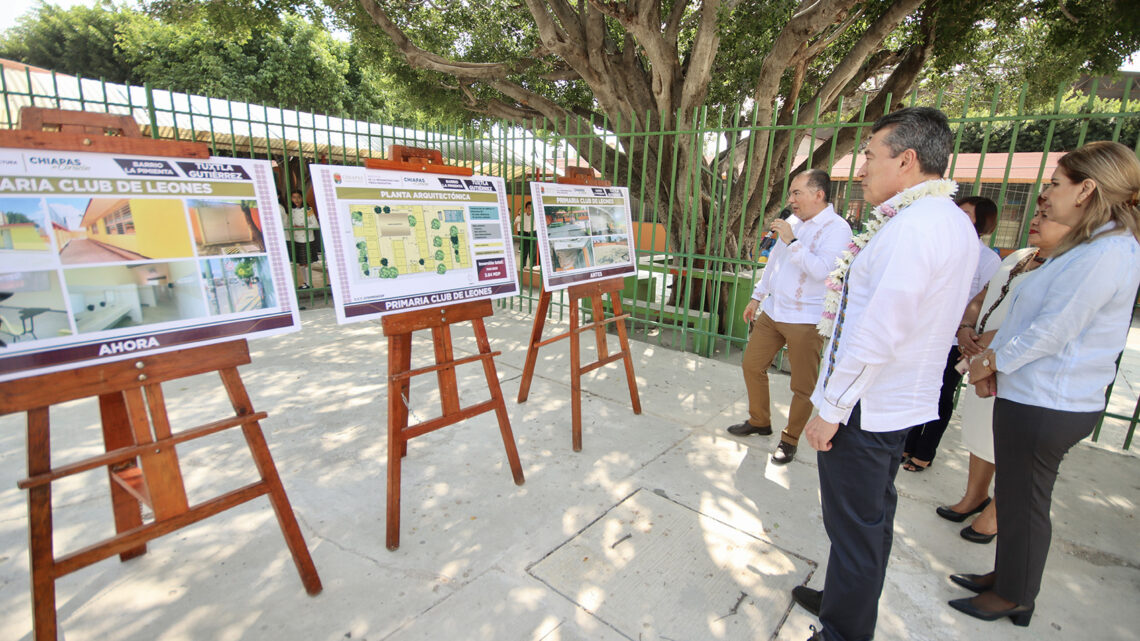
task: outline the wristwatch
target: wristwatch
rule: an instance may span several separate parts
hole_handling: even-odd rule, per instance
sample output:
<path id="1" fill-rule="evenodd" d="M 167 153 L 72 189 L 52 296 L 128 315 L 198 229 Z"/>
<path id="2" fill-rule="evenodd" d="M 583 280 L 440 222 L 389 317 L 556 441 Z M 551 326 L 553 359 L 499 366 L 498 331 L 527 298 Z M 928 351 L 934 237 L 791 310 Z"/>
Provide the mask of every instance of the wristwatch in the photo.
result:
<path id="1" fill-rule="evenodd" d="M 789 246 L 794 243 L 799 239 L 795 237 L 794 237 L 789 241 L 787 242 L 787 246 Z"/>

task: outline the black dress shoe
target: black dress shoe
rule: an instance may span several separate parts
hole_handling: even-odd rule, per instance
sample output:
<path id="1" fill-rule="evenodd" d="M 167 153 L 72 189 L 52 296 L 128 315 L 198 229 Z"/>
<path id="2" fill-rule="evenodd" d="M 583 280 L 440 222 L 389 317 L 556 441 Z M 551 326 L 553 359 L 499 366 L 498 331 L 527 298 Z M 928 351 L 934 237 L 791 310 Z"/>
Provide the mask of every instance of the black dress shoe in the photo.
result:
<path id="1" fill-rule="evenodd" d="M 813 615 L 818 617 L 821 605 L 823 593 L 822 591 L 809 588 L 805 586 L 797 586 L 792 589 L 792 595 L 794 602 L 798 604 Z"/>
<path id="2" fill-rule="evenodd" d="M 737 436 L 746 436 L 754 434 L 767 436 L 772 434 L 772 430 L 771 426 L 766 426 L 760 427 L 752 425 L 747 420 L 737 425 L 730 426 L 727 430 L 730 434 Z"/>
<path id="3" fill-rule="evenodd" d="M 973 605 L 970 598 L 963 598 L 949 601 L 950 606 L 964 613 L 981 620 L 992 621 L 1008 616 L 1016 626 L 1025 627 L 1029 625 L 1034 610 L 1034 606 L 1017 606 L 1003 610 L 993 611 L 982 610 Z"/>
<path id="4" fill-rule="evenodd" d="M 958 512 L 953 510 L 946 506 L 941 506 L 936 509 L 937 514 L 943 518 L 953 522 L 961 522 L 971 515 L 981 513 L 989 504 L 992 499 L 988 497 L 972 510 L 965 512 Z"/>
<path id="5" fill-rule="evenodd" d="M 781 441 L 778 446 L 776 451 L 772 454 L 771 459 L 775 464 L 782 465 L 789 463 L 793 460 L 797 449 L 797 446 Z"/>
<path id="6" fill-rule="evenodd" d="M 955 584 L 979 594 L 993 588 L 993 582 L 989 575 L 967 574 L 962 574 L 953 574 L 949 576 L 950 580 Z"/>
<path id="7" fill-rule="evenodd" d="M 964 528 L 960 531 L 961 537 L 972 543 L 987 544 L 995 538 L 996 534 L 984 534 L 977 531 L 971 525 Z"/>

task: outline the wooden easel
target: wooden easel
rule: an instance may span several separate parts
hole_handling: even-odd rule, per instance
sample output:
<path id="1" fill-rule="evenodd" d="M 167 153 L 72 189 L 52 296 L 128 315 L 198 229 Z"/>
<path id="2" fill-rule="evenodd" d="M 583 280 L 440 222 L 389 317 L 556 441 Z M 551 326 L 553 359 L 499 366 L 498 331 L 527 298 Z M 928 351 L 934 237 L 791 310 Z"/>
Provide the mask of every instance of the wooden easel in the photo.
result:
<path id="1" fill-rule="evenodd" d="M 254 410 L 236 367 L 251 362 L 245 339 L 5 382 L 0 397 L 0 414 L 27 412 L 27 478 L 17 484 L 28 491 L 29 533 L 35 641 L 57 641 L 55 582 L 58 578 L 117 554 L 123 562 L 146 553 L 146 542 L 264 495 L 268 496 L 306 591 L 313 596 L 323 588 L 258 423 L 268 415 Z M 0 133 L 0 147 L 12 147 L 208 158 L 210 149 L 203 143 L 160 141 L 138 137 L 138 128 L 132 117 L 26 108 L 21 111 L 22 127 L 56 126 L 59 132 L 13 130 Z M 101 467 L 107 467 L 116 535 L 59 557 L 53 547 L 51 482 Z M 241 428 L 261 480 L 195 505 L 189 505 L 175 446 L 231 428 Z M 92 396 L 98 396 L 105 453 L 53 468 L 51 464 L 49 406 Z M 212 371 L 218 371 L 235 415 L 175 432 L 171 428 L 161 383 Z M 153 520 L 143 523 L 141 505 L 152 508 Z M 117 131 L 119 136 L 104 135 L 109 130 Z"/>
<path id="2" fill-rule="evenodd" d="M 382 320 L 383 331 L 388 340 L 388 443 L 386 545 L 389 550 L 398 550 L 400 529 L 401 467 L 409 440 L 489 411 L 495 411 L 515 484 L 522 485 L 525 481 L 514 438 L 493 359 L 502 353 L 491 351 L 483 318 L 494 315 L 490 300 L 481 300 L 384 316 Z M 471 176 L 472 169 L 444 165 L 441 151 L 391 145 L 387 160 L 368 159 L 365 166 L 369 168 Z M 411 426 L 408 422 L 410 381 L 411 377 L 436 372 L 441 397 L 442 415 Z M 491 399 L 465 408 L 460 406 L 455 367 L 477 361 L 482 363 Z M 431 329 L 436 365 L 411 370 L 411 342 L 413 332 Z M 450 325 L 466 321 L 472 322 L 479 354 L 455 359 Z"/>
<path id="3" fill-rule="evenodd" d="M 621 291 L 624 285 L 622 277 L 572 286 L 567 289 L 570 308 L 570 330 L 542 341 L 542 334 L 551 299 L 551 293 L 542 288 L 528 345 L 526 360 L 519 390 L 518 403 L 526 402 L 533 376 L 539 347 L 570 337 L 571 404 L 572 412 L 572 447 L 574 451 L 582 451 L 581 420 L 581 379 L 582 375 L 618 360 L 623 360 L 634 414 L 641 414 L 641 405 L 635 377 L 625 321 L 630 315 L 622 312 Z M 593 178 L 591 169 L 568 166 L 568 176 L 558 178 L 558 183 L 609 186 L 611 182 Z M 598 360 L 585 366 L 581 365 L 580 348 L 580 334 L 593 329 L 597 342 Z M 605 324 L 616 323 L 620 349 L 612 355 L 608 353 Z M 579 301 L 586 298 L 591 300 L 592 322 L 579 327 Z M 615 315 L 605 319 L 602 295 L 608 295 Z"/>

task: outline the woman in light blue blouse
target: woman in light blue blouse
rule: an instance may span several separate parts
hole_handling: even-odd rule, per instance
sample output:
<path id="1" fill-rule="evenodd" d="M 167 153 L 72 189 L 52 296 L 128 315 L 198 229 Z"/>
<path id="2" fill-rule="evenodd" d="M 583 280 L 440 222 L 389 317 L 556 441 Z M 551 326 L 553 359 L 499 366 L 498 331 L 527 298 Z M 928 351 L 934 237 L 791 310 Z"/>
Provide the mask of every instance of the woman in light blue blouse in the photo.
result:
<path id="1" fill-rule="evenodd" d="M 1028 625 L 1040 586 L 1051 537 L 1050 508 L 1052 491 L 1061 460 L 1072 446 L 1090 434 L 1105 408 L 1105 390 L 1115 376 L 1115 361 L 1125 345 L 1140 278 L 1140 162 L 1133 150 L 1114 142 L 1094 142 L 1063 156 L 1042 196 L 1042 206 L 1051 218 L 1071 228 L 1049 260 L 1027 277 L 1011 297 L 1009 313 L 988 349 L 971 360 L 970 376 L 979 396 L 996 396 L 993 418 L 996 474 L 995 493 L 1000 499 L 995 570 L 987 574 L 955 574 L 950 579 L 979 595 L 949 602 L 952 607 L 979 619 L 994 620 L 1008 616 L 1018 625 Z"/>

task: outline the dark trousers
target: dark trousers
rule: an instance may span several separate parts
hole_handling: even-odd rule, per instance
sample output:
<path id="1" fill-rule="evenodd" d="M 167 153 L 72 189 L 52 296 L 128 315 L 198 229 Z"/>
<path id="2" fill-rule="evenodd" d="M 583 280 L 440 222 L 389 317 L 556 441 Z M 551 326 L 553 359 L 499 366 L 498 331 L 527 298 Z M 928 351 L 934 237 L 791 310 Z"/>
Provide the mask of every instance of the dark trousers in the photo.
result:
<path id="1" fill-rule="evenodd" d="M 1072 412 L 1042 408 L 997 398 L 994 405 L 995 495 L 1000 497 L 994 590 L 1000 596 L 1021 605 L 1033 605 L 1039 589 L 1051 539 L 1050 505 L 1052 492 L 1061 461 L 1070 448 L 1091 433 L 1102 412 Z"/>
<path id="2" fill-rule="evenodd" d="M 893 539 L 893 523 L 897 501 L 894 483 L 906 434 L 906 429 L 889 432 L 866 432 L 861 429 L 860 407 L 857 403 L 848 422 L 841 425 L 832 440 L 832 450 L 817 453 L 823 520 L 831 545 L 819 619 L 828 641 L 863 641 L 872 638 L 877 621 L 877 610 Z"/>
<path id="3" fill-rule="evenodd" d="M 938 404 L 938 419 L 913 427 L 908 433 L 904 450 L 913 457 L 923 461 L 933 461 L 939 444 L 951 418 L 954 404 L 954 394 L 962 378 L 955 368 L 961 354 L 956 345 L 951 347 L 944 372 Z"/>
<path id="4" fill-rule="evenodd" d="M 520 239 L 520 267 L 527 267 L 529 258 L 529 265 L 534 266 L 537 255 L 535 244 L 536 232 L 531 232 L 523 231 L 519 233 Z"/>

